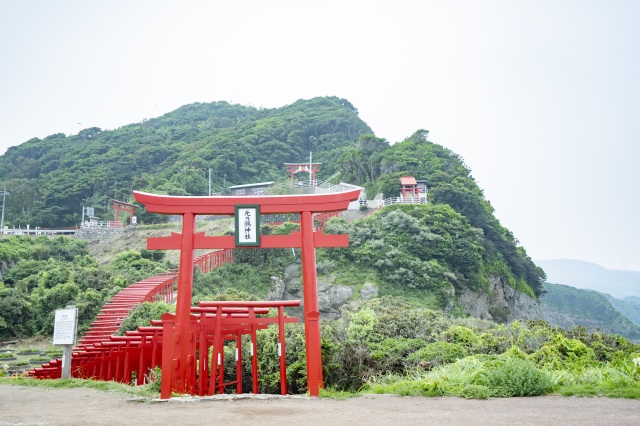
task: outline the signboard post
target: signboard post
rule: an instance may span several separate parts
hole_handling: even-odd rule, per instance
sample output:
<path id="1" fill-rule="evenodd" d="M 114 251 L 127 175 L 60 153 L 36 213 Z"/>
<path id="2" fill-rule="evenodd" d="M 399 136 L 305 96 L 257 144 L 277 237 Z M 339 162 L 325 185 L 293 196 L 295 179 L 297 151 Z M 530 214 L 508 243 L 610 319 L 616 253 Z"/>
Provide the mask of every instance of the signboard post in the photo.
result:
<path id="1" fill-rule="evenodd" d="M 77 308 L 74 306 L 67 306 L 66 308 L 56 310 L 55 315 L 53 345 L 61 345 L 63 349 L 62 366 L 62 371 L 61 378 L 66 379 L 70 378 L 71 368 L 72 349 L 76 342 L 77 318 Z"/>

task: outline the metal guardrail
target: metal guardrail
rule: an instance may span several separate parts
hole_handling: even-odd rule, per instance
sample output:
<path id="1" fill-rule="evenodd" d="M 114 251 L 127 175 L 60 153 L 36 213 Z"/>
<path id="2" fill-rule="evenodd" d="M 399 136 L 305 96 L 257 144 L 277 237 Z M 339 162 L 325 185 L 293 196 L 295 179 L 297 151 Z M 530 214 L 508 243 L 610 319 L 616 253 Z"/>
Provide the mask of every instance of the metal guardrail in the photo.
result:
<path id="1" fill-rule="evenodd" d="M 320 193 L 343 192 L 355 189 L 362 189 L 362 187 L 342 182 L 338 184 L 332 184 L 321 180 L 317 180 L 311 183 L 308 181 L 300 181 L 292 186 L 290 182 L 279 182 L 275 183 L 270 187 L 262 189 L 257 193 L 251 195 L 269 195 L 273 192 L 288 191 L 292 193 L 298 192 L 301 190 L 305 193 L 311 193 L 311 188 L 314 193 Z"/>
<path id="2" fill-rule="evenodd" d="M 99 222 L 88 222 L 82 225 L 82 229 L 118 229 L 124 227 L 123 221 L 101 221 Z"/>
<path id="3" fill-rule="evenodd" d="M 290 189 L 293 193 L 297 190 L 301 190 L 305 193 L 309 193 L 312 191 L 315 193 L 320 193 L 343 192 L 355 189 L 363 189 L 362 187 L 342 182 L 334 184 L 318 180 L 314 184 L 307 181 L 301 181 L 294 185 L 282 183 L 277 183 L 271 187 L 277 190 L 285 190 Z M 375 209 L 397 204 L 428 204 L 426 193 L 425 196 L 415 197 L 390 197 L 386 199 L 379 199 L 367 200 L 361 199 L 350 202 L 348 209 L 351 210 L 359 209 L 365 205 L 371 209 Z"/>
<path id="4" fill-rule="evenodd" d="M 427 204 L 427 197 L 391 197 L 384 200 L 378 200 L 382 203 L 380 207 L 385 207 L 390 205 L 399 204 Z"/>
<path id="5" fill-rule="evenodd" d="M 76 227 L 71 229 L 8 229 L 0 230 L 0 235 L 24 235 L 28 236 L 49 235 L 74 235 L 77 231 Z"/>
<path id="6" fill-rule="evenodd" d="M 349 210 L 359 209 L 365 206 L 370 209 L 376 209 L 381 208 L 392 205 L 399 204 L 423 204 L 427 204 L 427 197 L 390 197 L 386 199 L 360 200 L 352 201 L 349 206 Z"/>
<path id="7" fill-rule="evenodd" d="M 83 225 L 79 228 L 75 227 L 69 228 L 49 229 L 41 228 L 30 229 L 12 228 L 8 228 L 0 231 L 0 235 L 15 235 L 28 236 L 51 235 L 75 235 L 77 231 L 81 230 L 102 229 L 123 229 L 124 225 L 122 221 L 106 221 L 104 222 L 88 223 Z"/>

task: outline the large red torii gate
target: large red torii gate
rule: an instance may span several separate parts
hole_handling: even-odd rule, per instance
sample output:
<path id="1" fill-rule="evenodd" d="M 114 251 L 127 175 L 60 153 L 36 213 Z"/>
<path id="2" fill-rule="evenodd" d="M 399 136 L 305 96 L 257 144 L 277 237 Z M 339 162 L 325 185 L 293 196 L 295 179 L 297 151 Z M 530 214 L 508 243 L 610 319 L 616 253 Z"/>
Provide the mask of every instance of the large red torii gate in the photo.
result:
<path id="1" fill-rule="evenodd" d="M 273 196 L 230 197 L 226 196 L 193 197 L 159 195 L 133 191 L 134 199 L 144 205 L 148 212 L 161 214 L 182 215 L 182 233 L 172 233 L 170 237 L 152 237 L 147 239 L 147 248 L 151 250 L 181 249 L 175 322 L 175 337 L 180 349 L 180 354 L 172 354 L 172 363 L 176 364 L 180 376 L 178 383 L 184 385 L 195 358 L 188 343 L 192 338 L 189 327 L 192 298 L 193 266 L 193 250 L 198 249 L 233 248 L 250 246 L 265 248 L 302 248 L 304 319 L 307 367 L 307 384 L 310 396 L 318 396 L 323 385 L 316 266 L 315 247 L 348 247 L 348 235 L 326 235 L 321 231 L 313 231 L 313 213 L 347 210 L 350 201 L 358 199 L 360 189 L 338 193 Z M 247 220 L 247 239 L 243 239 L 244 233 L 239 229 L 242 224 L 236 216 L 236 236 L 205 236 L 203 232 L 195 233 L 195 215 L 237 215 L 242 210 L 252 221 Z M 301 232 L 294 232 L 290 235 L 260 235 L 259 224 L 259 214 L 283 214 L 300 213 Z M 166 379 L 171 384 L 171 373 L 163 371 L 162 379 L 164 388 Z M 181 394 L 187 389 L 176 389 Z"/>

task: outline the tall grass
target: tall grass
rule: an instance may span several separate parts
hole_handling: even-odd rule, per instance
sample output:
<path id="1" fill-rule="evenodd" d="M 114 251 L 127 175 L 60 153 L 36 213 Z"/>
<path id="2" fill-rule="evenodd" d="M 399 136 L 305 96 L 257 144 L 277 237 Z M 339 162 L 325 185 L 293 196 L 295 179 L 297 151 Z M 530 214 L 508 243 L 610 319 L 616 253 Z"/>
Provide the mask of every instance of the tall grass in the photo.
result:
<path id="1" fill-rule="evenodd" d="M 575 396 L 605 396 L 640 399 L 640 376 L 637 368 L 625 368 L 625 366 L 603 365 L 551 370 L 536 367 L 532 361 L 505 356 L 476 355 L 467 357 L 451 364 L 439 366 L 429 371 L 418 369 L 406 374 L 389 374 L 370 378 L 361 389 L 365 392 L 420 396 L 456 396 L 468 398 L 476 398 L 522 396 L 534 396 L 552 393 Z"/>

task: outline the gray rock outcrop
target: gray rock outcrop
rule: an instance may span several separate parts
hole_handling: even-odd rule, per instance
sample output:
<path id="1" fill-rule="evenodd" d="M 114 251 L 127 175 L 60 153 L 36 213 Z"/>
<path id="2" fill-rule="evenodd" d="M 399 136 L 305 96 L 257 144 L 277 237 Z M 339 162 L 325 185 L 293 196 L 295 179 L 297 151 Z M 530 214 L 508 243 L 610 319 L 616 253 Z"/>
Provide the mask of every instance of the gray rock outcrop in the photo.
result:
<path id="1" fill-rule="evenodd" d="M 509 286 L 503 277 L 489 276 L 489 292 L 485 293 L 479 293 L 466 289 L 456 294 L 457 301 L 469 314 L 477 318 L 488 320 L 493 320 L 499 322 L 510 322 L 516 319 L 542 319 L 542 310 L 539 302 L 527 295 Z"/>
<path id="2" fill-rule="evenodd" d="M 468 313 L 474 317 L 482 319 L 500 322 L 510 322 L 516 319 L 543 319 L 542 308 L 536 300 L 510 287 L 502 277 L 489 276 L 489 291 L 480 293 L 467 289 L 456 291 L 452 285 L 447 295 L 449 302 L 444 311 L 454 309 L 456 301 Z M 318 278 L 318 301 L 322 319 L 335 319 L 340 317 L 342 309 L 351 305 L 378 297 L 378 288 L 374 283 L 366 282 L 361 286 L 359 293 L 355 292 L 353 287 L 336 284 L 335 279 L 330 273 Z M 289 310 L 290 314 L 303 319 L 303 295 L 302 272 L 300 264 L 293 264 L 285 268 L 284 277 L 272 277 L 273 287 L 267 298 L 271 300 L 301 300 L 301 307 Z"/>

